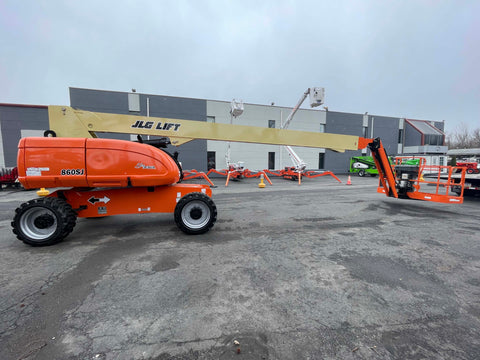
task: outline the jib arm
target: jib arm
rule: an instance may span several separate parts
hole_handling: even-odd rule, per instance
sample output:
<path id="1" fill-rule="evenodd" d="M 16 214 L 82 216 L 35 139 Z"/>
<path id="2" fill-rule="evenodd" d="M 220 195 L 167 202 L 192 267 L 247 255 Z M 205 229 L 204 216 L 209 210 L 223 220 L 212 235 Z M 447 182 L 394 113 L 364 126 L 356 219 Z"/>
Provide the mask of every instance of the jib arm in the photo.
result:
<path id="1" fill-rule="evenodd" d="M 381 138 L 369 139 L 363 138 L 359 138 L 359 149 L 362 149 L 368 146 L 371 151 L 375 164 L 379 174 L 380 181 L 385 192 L 387 196 L 398 198 L 398 194 L 396 189 L 396 185 L 395 176 L 385 149 L 380 139 Z"/>

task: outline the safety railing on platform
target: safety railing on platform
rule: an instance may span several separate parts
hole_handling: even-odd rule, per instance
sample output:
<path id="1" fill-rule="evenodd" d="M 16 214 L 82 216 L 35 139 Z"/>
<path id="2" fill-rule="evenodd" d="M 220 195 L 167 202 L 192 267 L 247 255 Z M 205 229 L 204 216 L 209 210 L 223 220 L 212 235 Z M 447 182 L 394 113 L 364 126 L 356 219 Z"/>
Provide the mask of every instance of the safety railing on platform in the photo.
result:
<path id="1" fill-rule="evenodd" d="M 456 202 L 463 203 L 463 192 L 465 181 L 465 168 L 458 166 L 430 165 L 426 165 L 426 159 L 422 157 L 397 157 L 395 160 L 394 170 L 396 178 L 397 186 L 407 188 L 411 187 L 415 190 L 406 192 L 407 197 L 423 200 L 433 200 L 439 202 L 449 203 Z M 406 186 L 401 182 L 411 182 Z"/>

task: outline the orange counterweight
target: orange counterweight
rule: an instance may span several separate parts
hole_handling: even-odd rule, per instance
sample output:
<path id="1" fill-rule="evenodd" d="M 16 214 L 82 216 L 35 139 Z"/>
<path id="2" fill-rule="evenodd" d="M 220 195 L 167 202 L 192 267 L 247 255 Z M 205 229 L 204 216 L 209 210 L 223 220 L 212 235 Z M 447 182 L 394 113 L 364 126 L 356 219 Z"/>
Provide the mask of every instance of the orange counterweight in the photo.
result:
<path id="1" fill-rule="evenodd" d="M 161 150 L 145 144 L 119 140 L 90 138 L 24 138 L 20 140 L 17 160 L 19 172 L 19 180 L 25 188 L 70 187 L 128 187 L 170 185 L 178 182 L 180 176 L 178 167 L 175 162 L 168 154 Z"/>

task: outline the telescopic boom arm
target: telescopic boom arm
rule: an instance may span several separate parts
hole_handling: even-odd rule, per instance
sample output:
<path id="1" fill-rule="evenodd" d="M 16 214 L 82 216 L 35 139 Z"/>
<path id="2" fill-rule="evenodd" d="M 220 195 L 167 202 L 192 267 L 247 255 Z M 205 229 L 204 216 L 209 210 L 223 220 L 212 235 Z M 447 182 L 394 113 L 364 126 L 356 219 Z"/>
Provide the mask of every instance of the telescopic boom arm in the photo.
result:
<path id="1" fill-rule="evenodd" d="M 65 106 L 49 106 L 49 122 L 50 128 L 49 133 L 59 137 L 75 137 L 86 138 L 97 137 L 97 133 L 107 132 L 112 133 L 120 133 L 166 137 L 170 138 L 171 145 L 178 146 L 194 139 L 200 139 L 276 145 L 284 145 L 304 147 L 325 148 L 340 152 L 347 150 L 357 150 L 359 143 L 358 136 L 268 128 L 240 125 L 210 123 L 198 121 L 116 114 L 84 111 Z"/>

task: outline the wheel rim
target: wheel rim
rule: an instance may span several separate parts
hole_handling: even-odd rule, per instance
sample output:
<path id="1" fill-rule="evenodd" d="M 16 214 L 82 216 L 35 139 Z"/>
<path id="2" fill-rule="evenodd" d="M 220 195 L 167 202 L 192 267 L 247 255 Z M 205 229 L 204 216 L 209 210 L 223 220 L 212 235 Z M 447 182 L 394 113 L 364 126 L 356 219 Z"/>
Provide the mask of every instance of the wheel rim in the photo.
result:
<path id="1" fill-rule="evenodd" d="M 55 214 L 51 210 L 43 208 L 33 208 L 26 210 L 20 221 L 20 227 L 24 234 L 33 240 L 43 240 L 49 237 L 54 234 L 57 228 L 57 220 Z"/>
<path id="2" fill-rule="evenodd" d="M 208 222 L 210 218 L 210 210 L 207 204 L 201 201 L 191 201 L 184 206 L 181 212 L 182 222 L 187 226 L 192 229 L 199 229 L 205 226 Z"/>

